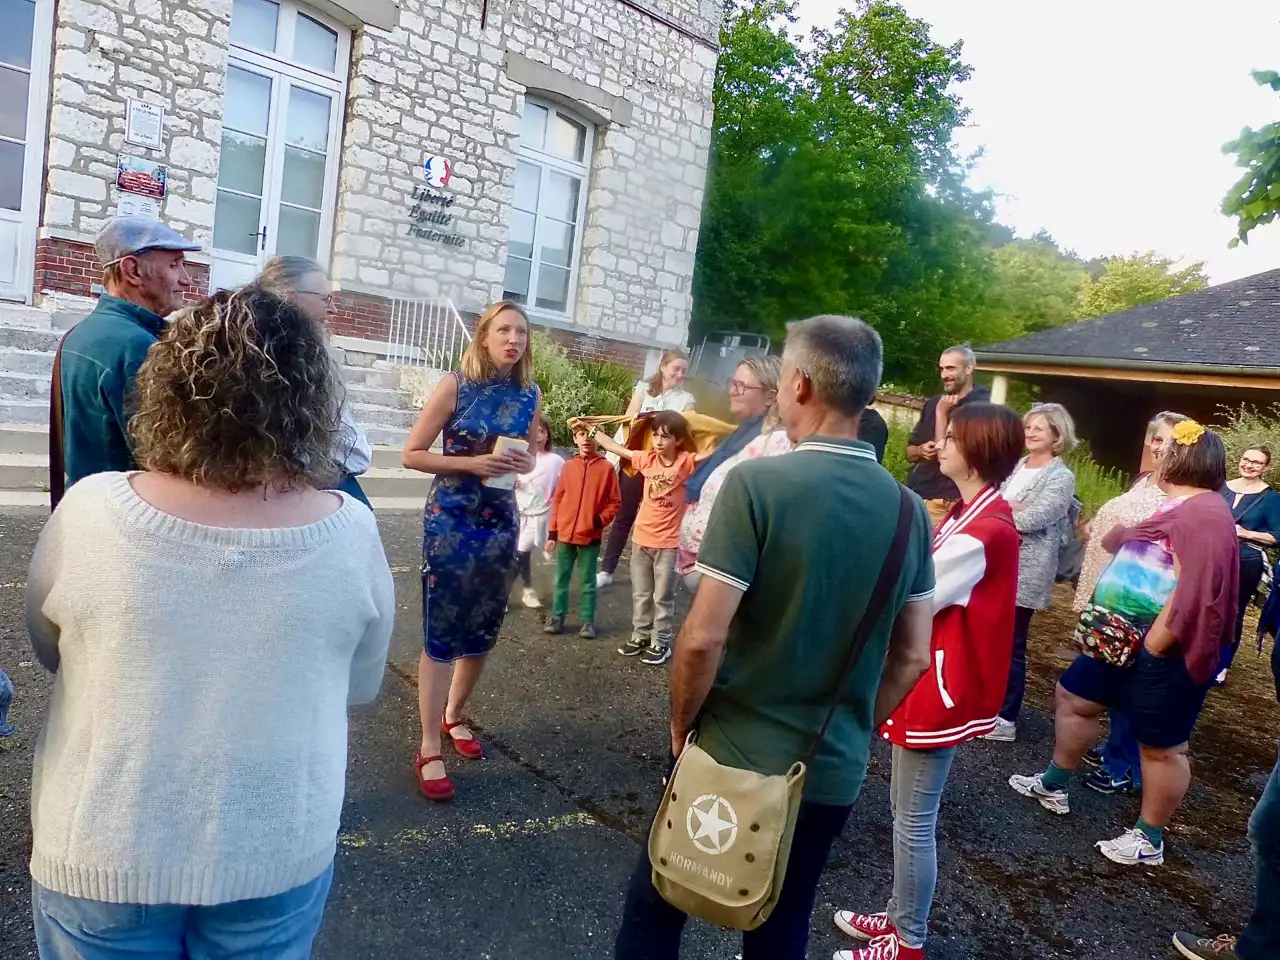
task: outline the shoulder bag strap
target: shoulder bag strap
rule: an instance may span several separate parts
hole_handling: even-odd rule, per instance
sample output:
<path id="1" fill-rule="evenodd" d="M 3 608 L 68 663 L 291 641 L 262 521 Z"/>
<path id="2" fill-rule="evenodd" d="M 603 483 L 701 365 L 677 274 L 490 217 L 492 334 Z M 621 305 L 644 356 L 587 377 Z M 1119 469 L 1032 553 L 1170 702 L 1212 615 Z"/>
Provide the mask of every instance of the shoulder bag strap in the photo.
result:
<path id="1" fill-rule="evenodd" d="M 49 434 L 49 453 L 48 462 L 51 513 L 57 507 L 65 492 L 64 423 L 64 418 L 61 376 L 62 341 L 60 341 L 55 354 L 51 378 Z"/>
<path id="2" fill-rule="evenodd" d="M 888 602 L 895 592 L 896 583 L 903 567 L 914 514 L 914 495 L 899 484 L 900 501 L 897 524 L 893 539 L 866 608 L 855 632 L 843 674 L 834 692 L 824 721 L 805 759 L 805 766 L 811 768 L 844 691 L 874 630 L 881 619 Z"/>

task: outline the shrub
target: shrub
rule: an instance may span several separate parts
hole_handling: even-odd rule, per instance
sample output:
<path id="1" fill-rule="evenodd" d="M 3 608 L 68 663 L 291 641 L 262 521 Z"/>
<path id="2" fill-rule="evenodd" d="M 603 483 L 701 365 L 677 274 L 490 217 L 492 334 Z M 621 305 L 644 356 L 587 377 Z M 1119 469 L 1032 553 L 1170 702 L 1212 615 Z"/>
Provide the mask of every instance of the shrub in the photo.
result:
<path id="1" fill-rule="evenodd" d="M 597 361 L 580 364 L 591 390 L 588 413 L 600 415 L 624 413 L 629 403 L 637 378 L 633 370 L 627 367 L 613 362 Z"/>
<path id="2" fill-rule="evenodd" d="M 1280 479 L 1280 403 L 1263 409 L 1241 404 L 1237 409 L 1221 405 L 1219 417 L 1213 425 L 1213 429 L 1220 434 L 1227 449 L 1227 472 L 1229 478 L 1237 476 L 1238 461 L 1244 450 L 1260 444 L 1269 447 L 1272 452 L 1272 461 L 1263 478 L 1273 485 Z"/>
<path id="3" fill-rule="evenodd" d="M 888 436 L 884 458 L 883 465 L 899 482 L 905 483 L 910 465 L 906 458 L 906 446 L 913 426 L 893 417 L 887 417 Z"/>
<path id="4" fill-rule="evenodd" d="M 1129 487 L 1131 480 L 1122 470 L 1100 466 L 1092 457 L 1087 441 L 1082 441 L 1064 458 L 1075 474 L 1075 495 L 1083 503 L 1083 516 L 1090 519 L 1103 504 L 1121 494 Z"/>
<path id="5" fill-rule="evenodd" d="M 544 332 L 538 330 L 532 336 L 533 378 L 542 391 L 543 414 L 550 421 L 553 444 L 557 446 L 572 446 L 572 437 L 566 422 L 571 417 L 589 415 L 622 415 L 626 410 L 636 378 L 633 372 L 621 365 L 607 362 L 581 363 L 572 359 L 563 348 Z"/>

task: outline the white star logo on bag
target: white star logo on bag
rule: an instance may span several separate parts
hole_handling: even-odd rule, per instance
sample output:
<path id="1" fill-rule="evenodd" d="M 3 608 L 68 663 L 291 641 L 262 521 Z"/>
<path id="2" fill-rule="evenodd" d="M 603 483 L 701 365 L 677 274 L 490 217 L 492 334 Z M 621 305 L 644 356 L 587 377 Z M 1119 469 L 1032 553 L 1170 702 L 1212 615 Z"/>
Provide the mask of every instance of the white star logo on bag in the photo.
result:
<path id="1" fill-rule="evenodd" d="M 686 815 L 686 826 L 690 838 L 698 849 L 708 854 L 721 854 L 728 851 L 736 840 L 738 829 L 737 813 L 727 799 L 714 794 L 707 794 L 697 798 L 690 806 Z"/>

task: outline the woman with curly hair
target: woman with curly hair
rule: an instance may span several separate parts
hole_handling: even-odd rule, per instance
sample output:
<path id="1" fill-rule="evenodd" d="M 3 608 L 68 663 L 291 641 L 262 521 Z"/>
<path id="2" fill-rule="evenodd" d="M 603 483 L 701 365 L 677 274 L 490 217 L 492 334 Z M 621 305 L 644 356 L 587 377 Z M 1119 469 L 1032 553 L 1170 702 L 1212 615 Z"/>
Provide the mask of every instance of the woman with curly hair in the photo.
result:
<path id="1" fill-rule="evenodd" d="M 372 513 L 349 495 L 327 491 L 340 400 L 322 333 L 295 305 L 253 288 L 217 295 L 177 314 L 138 371 L 131 433 L 141 472 L 93 474 L 71 487 L 41 534 L 28 575 L 25 616 L 37 659 L 56 675 L 48 717 L 35 755 L 31 801 L 34 838 L 30 867 L 37 943 L 42 956 L 309 956 L 330 886 L 345 781 L 348 706 L 373 701 L 381 682 L 395 608 L 393 583 Z"/>
<path id="2" fill-rule="evenodd" d="M 446 376 L 434 390 L 412 430 L 403 450 L 403 466 L 436 475 L 425 507 L 422 576 L 424 648 L 417 671 L 421 738 L 415 761 L 419 790 L 431 801 L 447 801 L 454 796 L 454 785 L 445 771 L 441 746 L 442 731 L 463 758 L 480 759 L 484 750 L 462 714 L 498 636 L 516 572 L 519 519 L 514 487 L 517 474 L 532 472 L 541 408 L 540 392 L 532 380 L 528 317 L 517 303 L 502 300 L 486 309 L 456 371 Z M 443 433 L 442 453 L 431 449 Z"/>
<path id="3" fill-rule="evenodd" d="M 1052 761 L 1043 773 L 1009 778 L 1010 787 L 1056 814 L 1069 813 L 1068 787 L 1072 773 L 1098 735 L 1100 715 L 1111 707 L 1125 711 L 1139 745 L 1142 773 L 1142 812 L 1135 826 L 1118 837 L 1095 844 L 1103 855 L 1120 864 L 1154 866 L 1164 863 L 1163 831 L 1190 786 L 1188 742 L 1215 676 L 1222 648 L 1233 640 L 1239 575 L 1239 558 L 1234 519 L 1219 492 L 1226 479 L 1225 449 L 1220 436 L 1186 419 L 1172 427 L 1172 443 L 1163 451 L 1158 482 L 1166 498 L 1149 518 L 1130 526 L 1114 526 L 1102 539 L 1104 549 L 1115 556 L 1099 578 L 1074 632 L 1081 653 L 1058 681 L 1055 706 L 1055 741 Z"/>

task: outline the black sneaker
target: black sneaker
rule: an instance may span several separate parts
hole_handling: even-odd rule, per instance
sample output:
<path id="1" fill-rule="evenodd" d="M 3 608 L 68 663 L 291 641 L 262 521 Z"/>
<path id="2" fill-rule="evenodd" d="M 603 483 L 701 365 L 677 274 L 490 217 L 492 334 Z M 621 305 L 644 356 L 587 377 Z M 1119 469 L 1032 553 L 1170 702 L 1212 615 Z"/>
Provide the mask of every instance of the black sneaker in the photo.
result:
<path id="1" fill-rule="evenodd" d="M 578 636 L 585 639 L 596 639 L 597 633 L 595 626 L 592 622 L 584 622 L 581 626 Z"/>
<path id="2" fill-rule="evenodd" d="M 665 644 L 650 644 L 646 648 L 641 660 L 646 665 L 660 666 L 668 662 L 672 656 L 672 651 L 670 646 Z"/>
<path id="3" fill-rule="evenodd" d="M 616 652 L 622 656 L 631 657 L 637 656 L 645 652 L 648 648 L 649 644 L 647 640 L 633 636 L 621 646 L 617 648 Z"/>
<path id="4" fill-rule="evenodd" d="M 558 635 L 562 633 L 564 628 L 564 616 L 548 616 L 543 632 L 550 635 Z"/>
<path id="5" fill-rule="evenodd" d="M 1104 761 L 1103 752 L 1101 748 L 1095 747 L 1087 751 L 1082 758 L 1082 763 L 1086 766 L 1092 769 L 1099 769 L 1102 765 Z"/>
<path id="6" fill-rule="evenodd" d="M 1211 940 L 1196 937 L 1193 933 L 1177 932 L 1173 938 L 1173 944 L 1180 954 L 1190 960 L 1237 960 L 1238 956 L 1235 950 L 1236 938 L 1228 935 L 1223 935 Z"/>
<path id="7" fill-rule="evenodd" d="M 1107 795 L 1133 791 L 1136 787 L 1131 777 L 1127 775 L 1116 777 L 1104 770 L 1100 769 L 1092 773 L 1084 779 L 1085 786 L 1097 792 Z"/>

